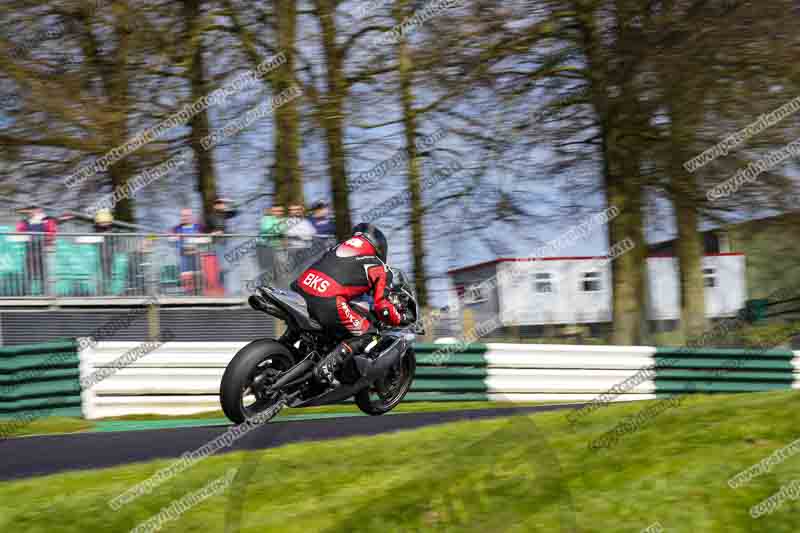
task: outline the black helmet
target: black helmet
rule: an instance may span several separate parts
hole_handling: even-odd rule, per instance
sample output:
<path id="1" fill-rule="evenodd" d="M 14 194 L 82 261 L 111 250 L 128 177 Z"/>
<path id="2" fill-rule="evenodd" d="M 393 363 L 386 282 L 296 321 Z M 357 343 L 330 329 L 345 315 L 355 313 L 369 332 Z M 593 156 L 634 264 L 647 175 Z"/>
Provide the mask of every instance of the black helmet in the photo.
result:
<path id="1" fill-rule="evenodd" d="M 372 244 L 376 251 L 378 257 L 385 263 L 388 253 L 388 243 L 384 234 L 374 225 L 367 223 L 360 223 L 353 228 L 352 232 L 352 236 L 360 235 L 367 239 Z"/>

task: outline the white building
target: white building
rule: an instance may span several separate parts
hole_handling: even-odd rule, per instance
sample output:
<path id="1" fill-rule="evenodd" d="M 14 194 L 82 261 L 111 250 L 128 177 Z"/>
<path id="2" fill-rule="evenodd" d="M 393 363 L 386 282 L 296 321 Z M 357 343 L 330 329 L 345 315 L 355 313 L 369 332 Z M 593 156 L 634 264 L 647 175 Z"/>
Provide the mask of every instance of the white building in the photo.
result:
<path id="1" fill-rule="evenodd" d="M 498 315 L 504 326 L 605 323 L 612 321 L 611 264 L 606 257 L 554 257 L 541 259 L 507 258 L 448 271 L 459 296 L 463 296 L 463 305 L 469 308 L 478 322 Z M 703 259 L 703 275 L 705 280 L 706 314 L 709 318 L 731 317 L 743 307 L 746 299 L 745 272 L 745 255 L 738 253 L 707 254 Z M 654 321 L 678 320 L 680 316 L 680 297 L 677 258 L 670 256 L 655 256 L 647 258 L 647 317 Z M 503 275 L 512 265 L 521 273 L 515 276 Z M 483 282 L 495 276 L 496 283 Z"/>

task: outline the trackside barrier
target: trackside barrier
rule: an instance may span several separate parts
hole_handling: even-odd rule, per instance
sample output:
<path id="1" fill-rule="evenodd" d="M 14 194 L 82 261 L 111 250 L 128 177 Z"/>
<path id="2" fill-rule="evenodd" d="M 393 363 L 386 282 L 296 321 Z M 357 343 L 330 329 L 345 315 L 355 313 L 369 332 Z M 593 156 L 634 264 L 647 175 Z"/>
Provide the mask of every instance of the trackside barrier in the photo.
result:
<path id="1" fill-rule="evenodd" d="M 765 350 L 719 349 L 694 349 L 690 352 L 680 348 L 658 348 L 655 358 L 659 365 L 655 376 L 656 390 L 660 393 L 671 393 L 682 392 L 692 385 L 697 392 L 710 393 L 719 392 L 724 393 L 765 391 L 796 388 L 795 377 L 797 373 L 796 352 L 778 349 Z"/>
<path id="2" fill-rule="evenodd" d="M 88 346 L 81 353 L 81 375 L 84 379 L 103 369 L 113 370 L 113 374 L 83 391 L 83 409 L 85 417 L 91 419 L 138 414 L 180 415 L 219 410 L 219 386 L 226 366 L 233 357 L 247 342 L 232 343 L 228 342 L 167 342 L 124 368 L 117 368 L 113 362 L 140 345 L 133 342 L 99 342 L 93 346 L 89 343 L 81 343 Z"/>
<path id="3" fill-rule="evenodd" d="M 0 418 L 11 418 L 29 421 L 38 418 L 48 416 L 81 416 L 81 395 L 78 347 L 74 339 L 40 344 L 0 348 Z"/>
<path id="4" fill-rule="evenodd" d="M 655 348 L 639 347 L 509 344 L 474 344 L 459 352 L 449 353 L 447 345 L 419 344 L 416 348 L 418 364 L 417 379 L 414 383 L 412 400 L 454 400 L 481 399 L 495 401 L 573 401 L 590 400 L 630 377 L 640 368 L 652 365 Z M 655 386 L 652 380 L 645 380 L 617 400 L 629 400 L 654 398 Z"/>
<path id="5" fill-rule="evenodd" d="M 452 346 L 437 344 L 418 344 L 415 348 L 417 356 L 417 376 L 407 401 L 589 401 L 615 388 L 612 401 L 652 399 L 662 395 L 685 391 L 691 382 L 699 392 L 739 392 L 797 388 L 795 382 L 800 354 L 788 351 L 706 350 L 671 348 L 518 344 L 474 344 L 467 346 Z M 83 392 L 83 413 L 88 419 L 137 414 L 177 415 L 219 410 L 218 392 L 222 375 L 228 362 L 246 343 L 213 343 L 169 342 L 111 375 Z M 89 342 L 81 354 L 81 376 L 87 376 L 99 369 L 113 367 L 111 363 L 138 345 L 130 342 L 102 342 L 92 346 Z"/>
<path id="6" fill-rule="evenodd" d="M 502 401 L 570 401 L 589 400 L 631 376 L 641 367 L 653 364 L 654 347 L 593 347 L 533 345 L 475 344 L 464 346 L 452 346 L 437 344 L 417 344 L 415 348 L 417 356 L 417 377 L 406 401 L 460 401 L 479 400 Z M 222 375 L 229 361 L 246 343 L 211 343 L 169 342 L 84 391 L 84 413 L 87 418 L 102 418 L 135 414 L 180 415 L 219 409 L 218 393 Z M 89 376 L 98 369 L 111 368 L 113 362 L 138 345 L 130 342 L 100 342 L 81 351 L 82 376 Z M 655 384 L 648 379 L 617 400 L 654 399 Z"/>

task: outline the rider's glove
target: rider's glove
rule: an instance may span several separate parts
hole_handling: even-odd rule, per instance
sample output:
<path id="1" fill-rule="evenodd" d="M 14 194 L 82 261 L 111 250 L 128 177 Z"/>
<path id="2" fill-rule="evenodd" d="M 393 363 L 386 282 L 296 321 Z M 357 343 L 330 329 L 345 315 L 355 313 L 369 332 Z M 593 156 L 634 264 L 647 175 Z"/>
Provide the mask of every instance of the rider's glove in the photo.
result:
<path id="1" fill-rule="evenodd" d="M 404 325 L 410 325 L 414 323 L 415 322 L 413 314 L 409 311 L 404 311 L 402 314 L 401 323 Z"/>
<path id="2" fill-rule="evenodd" d="M 400 321 L 400 325 L 408 325 L 414 322 L 414 317 L 409 311 L 399 311 Z M 384 321 L 389 322 L 390 313 L 388 309 L 384 309 L 381 313 L 381 317 Z"/>

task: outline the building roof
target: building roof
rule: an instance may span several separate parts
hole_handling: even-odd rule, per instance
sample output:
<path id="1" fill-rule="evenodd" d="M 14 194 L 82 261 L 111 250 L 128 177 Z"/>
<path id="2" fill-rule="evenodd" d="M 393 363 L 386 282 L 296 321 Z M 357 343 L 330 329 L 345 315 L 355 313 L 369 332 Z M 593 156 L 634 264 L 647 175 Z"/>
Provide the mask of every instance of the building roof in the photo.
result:
<path id="1" fill-rule="evenodd" d="M 561 257 L 533 258 L 519 258 L 507 257 L 499 258 L 489 261 L 448 270 L 448 274 L 452 275 L 457 273 L 474 270 L 505 262 L 524 262 L 535 261 L 572 260 L 603 260 L 608 258 L 605 256 L 565 256 Z"/>
<path id="2" fill-rule="evenodd" d="M 489 261 L 448 270 L 447 273 L 451 275 L 483 268 L 505 262 L 522 262 L 545 261 L 574 261 L 597 260 L 606 260 L 609 256 L 559 256 L 557 257 L 533 258 L 517 258 L 507 257 L 499 258 Z M 727 252 L 725 253 L 706 253 L 705 257 L 716 256 L 737 256 L 745 254 L 738 252 Z M 648 254 L 648 257 L 659 258 L 674 257 L 672 254 Z"/>

